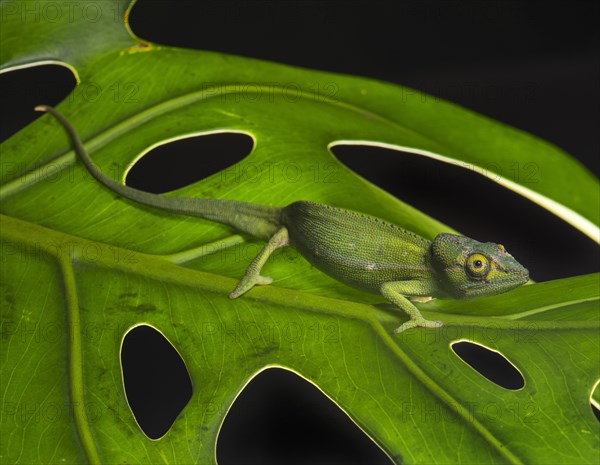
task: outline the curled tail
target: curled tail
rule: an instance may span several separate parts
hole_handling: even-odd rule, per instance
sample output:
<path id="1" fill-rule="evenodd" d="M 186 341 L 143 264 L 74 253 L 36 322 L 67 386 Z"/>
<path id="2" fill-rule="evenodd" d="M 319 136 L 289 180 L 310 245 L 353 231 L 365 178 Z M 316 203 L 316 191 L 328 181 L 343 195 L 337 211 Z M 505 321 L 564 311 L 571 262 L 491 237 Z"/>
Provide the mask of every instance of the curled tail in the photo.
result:
<path id="1" fill-rule="evenodd" d="M 76 131 L 63 115 L 52 107 L 44 105 L 35 106 L 36 111 L 49 112 L 61 123 L 71 140 L 75 152 L 95 179 L 111 190 L 126 198 L 139 203 L 171 212 L 191 216 L 195 216 L 228 225 L 238 230 L 259 238 L 269 238 L 279 229 L 281 208 L 228 200 L 194 198 L 172 197 L 148 193 L 125 185 L 118 182 L 106 175 L 96 166 L 84 147 Z"/>

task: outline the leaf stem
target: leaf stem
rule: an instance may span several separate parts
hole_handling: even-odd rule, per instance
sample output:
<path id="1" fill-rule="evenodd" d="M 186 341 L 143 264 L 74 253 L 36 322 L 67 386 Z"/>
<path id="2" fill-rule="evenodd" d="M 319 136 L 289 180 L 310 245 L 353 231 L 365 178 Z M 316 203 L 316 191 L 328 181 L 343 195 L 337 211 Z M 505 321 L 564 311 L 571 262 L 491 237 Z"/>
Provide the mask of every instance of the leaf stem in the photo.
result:
<path id="1" fill-rule="evenodd" d="M 64 280 L 70 336 L 69 357 L 69 382 L 72 399 L 74 421 L 83 448 L 89 463 L 93 465 L 101 464 L 99 453 L 90 428 L 86 410 L 86 402 L 84 391 L 83 354 L 81 334 L 81 325 L 76 281 L 72 261 L 64 255 L 59 261 Z"/>

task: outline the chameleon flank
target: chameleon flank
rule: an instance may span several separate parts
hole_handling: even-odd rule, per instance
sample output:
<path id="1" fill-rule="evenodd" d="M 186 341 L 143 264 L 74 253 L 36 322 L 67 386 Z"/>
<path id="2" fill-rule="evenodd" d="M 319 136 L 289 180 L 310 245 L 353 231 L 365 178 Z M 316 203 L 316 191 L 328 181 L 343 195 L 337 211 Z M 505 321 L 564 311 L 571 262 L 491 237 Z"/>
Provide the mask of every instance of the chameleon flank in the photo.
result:
<path id="1" fill-rule="evenodd" d="M 35 110 L 49 112 L 61 123 L 71 139 L 75 152 L 95 179 L 112 191 L 129 200 L 174 213 L 195 216 L 226 224 L 244 233 L 267 241 L 266 245 L 252 261 L 245 274 L 230 295 L 232 299 L 240 296 L 256 285 L 270 284 L 273 279 L 259 275 L 270 254 L 280 247 L 293 246 L 314 266 L 328 275 L 355 288 L 379 294 L 409 315 L 410 319 L 394 330 L 396 334 L 412 327 L 438 328 L 443 322 L 426 320 L 411 301 L 426 302 L 434 298 L 451 299 L 466 299 L 503 293 L 528 282 L 528 271 L 511 256 L 501 244 L 483 243 L 463 236 L 443 233 L 431 241 L 391 223 L 362 213 L 308 201 L 297 201 L 285 207 L 273 207 L 228 200 L 172 197 L 147 193 L 120 183 L 106 175 L 96 166 L 85 149 L 76 131 L 58 111 L 49 106 L 39 105 Z"/>

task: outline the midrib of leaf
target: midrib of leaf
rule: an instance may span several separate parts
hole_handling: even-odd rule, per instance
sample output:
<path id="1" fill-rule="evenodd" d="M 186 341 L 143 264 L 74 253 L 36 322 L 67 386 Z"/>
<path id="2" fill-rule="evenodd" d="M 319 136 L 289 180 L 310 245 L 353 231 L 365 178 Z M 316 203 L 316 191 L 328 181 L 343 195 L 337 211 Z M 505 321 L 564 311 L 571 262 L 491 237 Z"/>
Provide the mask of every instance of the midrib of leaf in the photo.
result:
<path id="1" fill-rule="evenodd" d="M 431 315 L 430 319 L 438 318 L 444 320 L 445 327 L 453 324 L 465 327 L 486 328 L 492 321 L 494 327 L 498 329 L 514 330 L 526 328 L 532 321 L 516 319 L 511 319 L 504 316 L 497 316 L 475 317 L 441 312 L 427 311 L 420 307 L 423 313 Z M 535 320 L 535 328 L 540 331 L 575 330 L 600 329 L 600 321 L 589 320 L 577 321 L 543 321 Z M 579 302 L 599 300 L 600 296 L 587 299 L 583 299 Z M 567 306 L 560 303 L 555 308 Z"/>
<path id="2" fill-rule="evenodd" d="M 167 282 L 193 286 L 224 294 L 231 289 L 235 281 L 224 277 L 185 268 L 169 262 L 162 257 L 135 252 L 136 263 L 115 262 L 108 259 L 116 248 L 111 245 L 94 242 L 95 247 L 105 248 L 107 253 L 99 253 L 97 259 L 91 260 L 76 253 L 72 256 L 65 256 L 55 248 L 57 243 L 79 244 L 73 250 L 83 250 L 93 242 L 73 236 L 0 214 L 3 236 L 8 240 L 26 246 L 47 247 L 47 250 L 56 250 L 55 257 L 60 260 L 63 273 L 71 329 L 72 343 L 70 347 L 70 379 L 73 401 L 83 407 L 74 411 L 76 427 L 91 463 L 99 463 L 98 452 L 84 414 L 83 370 L 80 335 L 74 329 L 81 328 L 75 276 L 73 262 L 85 262 L 112 269 L 116 269 Z M 510 463 L 521 464 L 521 460 L 501 442 L 481 423 L 471 415 L 469 410 L 447 392 L 421 369 L 394 341 L 388 331 L 377 318 L 376 312 L 371 306 L 345 301 L 340 305 L 340 300 L 303 293 L 301 299 L 295 299 L 296 291 L 269 286 L 253 290 L 253 297 L 280 306 L 336 315 L 365 321 L 372 327 L 380 338 L 420 383 L 445 405 L 454 411 Z M 537 329 L 586 329 L 598 327 L 598 322 L 543 322 Z M 490 321 L 489 317 L 470 317 L 434 312 L 444 316 L 448 324 L 472 325 L 483 326 Z M 519 327 L 520 322 L 508 319 L 494 319 L 501 327 L 512 328 Z M 124 257 L 128 251 L 120 248 Z"/>
<path id="3" fill-rule="evenodd" d="M 516 320 L 557 309 L 557 308 L 564 307 L 581 303 L 594 301 L 600 299 L 600 297 L 588 297 L 590 298 L 574 299 L 567 301 L 561 301 L 560 303 L 548 305 L 538 308 L 518 313 L 503 316 L 498 318 L 500 318 L 512 320 Z"/>

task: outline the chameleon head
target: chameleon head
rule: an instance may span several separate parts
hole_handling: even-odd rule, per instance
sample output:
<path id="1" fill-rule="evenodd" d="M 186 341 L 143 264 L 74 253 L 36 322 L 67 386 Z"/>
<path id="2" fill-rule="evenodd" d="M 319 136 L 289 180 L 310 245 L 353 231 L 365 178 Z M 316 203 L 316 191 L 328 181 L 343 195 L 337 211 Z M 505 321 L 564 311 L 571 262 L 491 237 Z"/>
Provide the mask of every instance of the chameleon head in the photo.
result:
<path id="1" fill-rule="evenodd" d="M 482 243 L 464 236 L 442 233 L 435 238 L 432 244 L 431 252 L 433 265 L 438 275 L 444 290 L 453 298 L 464 299 L 500 294 L 525 284 L 529 279 L 529 272 L 507 252 L 502 245 L 493 243 Z"/>

